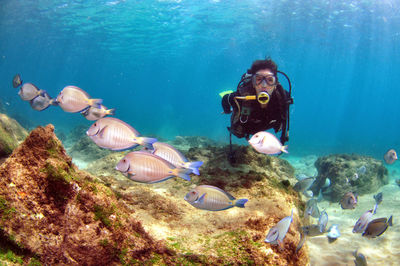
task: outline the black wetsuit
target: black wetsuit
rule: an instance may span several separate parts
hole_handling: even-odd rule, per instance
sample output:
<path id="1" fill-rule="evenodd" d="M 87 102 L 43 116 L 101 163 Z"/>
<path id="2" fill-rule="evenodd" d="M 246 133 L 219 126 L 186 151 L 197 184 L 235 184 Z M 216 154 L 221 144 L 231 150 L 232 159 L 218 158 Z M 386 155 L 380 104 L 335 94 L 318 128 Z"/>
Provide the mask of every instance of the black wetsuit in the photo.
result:
<path id="1" fill-rule="evenodd" d="M 260 103 L 256 100 L 241 100 L 237 99 L 235 103 L 235 96 L 241 96 L 239 90 L 230 94 L 225 95 L 222 99 L 222 106 L 224 110 L 224 113 L 230 114 L 231 112 L 230 108 L 232 107 L 233 113 L 231 117 L 231 127 L 229 128 L 230 132 L 239 138 L 245 137 L 247 139 L 252 135 L 260 131 L 264 131 L 273 128 L 277 132 L 281 131 L 284 128 L 286 128 L 287 114 L 287 99 L 289 98 L 289 94 L 279 83 L 272 94 L 266 108 L 262 108 Z M 250 93 L 247 95 L 255 95 L 255 90 L 250 83 L 247 89 Z M 282 136 L 281 139 L 282 144 L 287 141 L 286 136 Z"/>

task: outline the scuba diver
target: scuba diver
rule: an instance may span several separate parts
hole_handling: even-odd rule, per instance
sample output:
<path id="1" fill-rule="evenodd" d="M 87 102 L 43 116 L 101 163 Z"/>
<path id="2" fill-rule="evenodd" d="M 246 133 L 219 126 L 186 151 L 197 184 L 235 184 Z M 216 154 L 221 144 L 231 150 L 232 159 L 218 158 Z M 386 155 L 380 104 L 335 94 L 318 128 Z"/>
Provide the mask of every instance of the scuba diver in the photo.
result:
<path id="1" fill-rule="evenodd" d="M 273 128 L 276 133 L 280 131 L 282 132 L 280 139 L 282 145 L 289 140 L 289 107 L 293 102 L 291 95 L 291 85 L 290 80 L 286 74 L 278 70 L 276 63 L 269 58 L 263 60 L 257 60 L 253 62 L 251 68 L 246 71 L 242 76 L 237 88 L 236 92 L 228 91 L 220 93 L 222 100 L 223 113 L 228 114 L 232 113 L 231 120 L 231 124 L 228 130 L 230 133 L 230 149 L 229 160 L 234 163 L 234 155 L 232 151 L 232 134 L 239 138 L 245 138 L 249 140 L 250 136 L 260 131 L 264 131 Z M 286 91 L 278 81 L 278 73 L 282 74 L 288 81 L 290 91 Z"/>

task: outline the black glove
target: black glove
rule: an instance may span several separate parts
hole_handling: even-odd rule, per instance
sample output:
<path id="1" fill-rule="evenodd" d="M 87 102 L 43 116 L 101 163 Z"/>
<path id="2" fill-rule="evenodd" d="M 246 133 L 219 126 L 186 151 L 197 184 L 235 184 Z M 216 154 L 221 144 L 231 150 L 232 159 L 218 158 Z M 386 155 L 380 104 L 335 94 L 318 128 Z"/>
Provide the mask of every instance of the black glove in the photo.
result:
<path id="1" fill-rule="evenodd" d="M 231 106 L 229 102 L 229 96 L 232 94 L 227 94 L 225 95 L 224 95 L 222 99 L 222 103 L 221 103 L 222 105 L 223 111 L 225 114 L 229 114 L 233 111 L 231 111 Z"/>

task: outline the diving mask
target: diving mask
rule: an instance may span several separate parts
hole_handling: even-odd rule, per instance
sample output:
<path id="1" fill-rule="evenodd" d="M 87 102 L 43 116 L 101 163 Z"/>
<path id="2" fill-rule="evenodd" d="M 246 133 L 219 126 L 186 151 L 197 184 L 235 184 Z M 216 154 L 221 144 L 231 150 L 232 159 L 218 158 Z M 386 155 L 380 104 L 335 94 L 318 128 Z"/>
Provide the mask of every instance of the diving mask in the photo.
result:
<path id="1" fill-rule="evenodd" d="M 265 91 L 263 91 L 257 94 L 257 99 L 260 104 L 266 104 L 268 103 L 270 99 L 270 95 Z"/>
<path id="2" fill-rule="evenodd" d="M 254 86 L 260 85 L 267 86 L 272 86 L 276 85 L 276 78 L 274 75 L 270 75 L 254 74 L 252 78 L 253 87 Z"/>

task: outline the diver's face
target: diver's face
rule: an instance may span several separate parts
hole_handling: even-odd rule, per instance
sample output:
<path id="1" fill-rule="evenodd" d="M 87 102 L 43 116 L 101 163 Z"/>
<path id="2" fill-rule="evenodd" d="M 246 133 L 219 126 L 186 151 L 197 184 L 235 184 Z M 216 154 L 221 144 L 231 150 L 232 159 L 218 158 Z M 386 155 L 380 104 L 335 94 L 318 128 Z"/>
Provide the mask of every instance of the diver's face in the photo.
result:
<path id="1" fill-rule="evenodd" d="M 276 87 L 276 78 L 273 73 L 270 69 L 263 69 L 258 71 L 257 71 L 255 75 L 254 76 L 254 80 L 253 85 L 256 91 L 257 95 L 261 92 L 267 92 L 271 96 Z"/>

